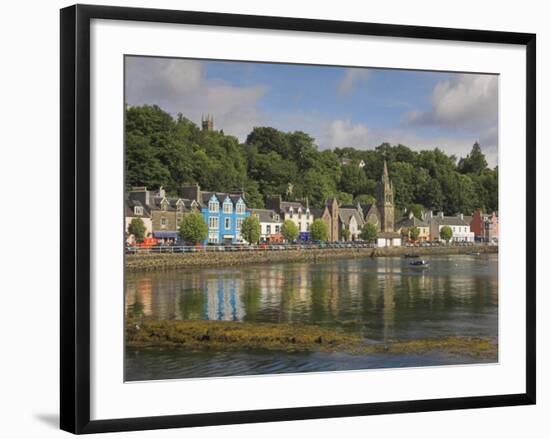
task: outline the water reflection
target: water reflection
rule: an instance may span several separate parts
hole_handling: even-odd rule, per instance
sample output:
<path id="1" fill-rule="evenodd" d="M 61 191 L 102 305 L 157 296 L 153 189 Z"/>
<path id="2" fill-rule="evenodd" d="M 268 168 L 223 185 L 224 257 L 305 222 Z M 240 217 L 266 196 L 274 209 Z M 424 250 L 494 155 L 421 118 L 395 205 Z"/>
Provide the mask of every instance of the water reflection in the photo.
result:
<path id="1" fill-rule="evenodd" d="M 407 260 L 400 258 L 379 258 L 335 261 L 326 263 L 290 263 L 219 269 L 200 269 L 153 273 L 128 274 L 126 280 L 125 301 L 127 315 L 138 315 L 161 319 L 198 319 L 239 321 L 309 323 L 340 327 L 350 331 L 359 331 L 369 337 L 385 340 L 454 334 L 463 335 L 496 335 L 498 295 L 497 255 L 471 256 L 431 257 L 429 271 L 410 268 Z"/>

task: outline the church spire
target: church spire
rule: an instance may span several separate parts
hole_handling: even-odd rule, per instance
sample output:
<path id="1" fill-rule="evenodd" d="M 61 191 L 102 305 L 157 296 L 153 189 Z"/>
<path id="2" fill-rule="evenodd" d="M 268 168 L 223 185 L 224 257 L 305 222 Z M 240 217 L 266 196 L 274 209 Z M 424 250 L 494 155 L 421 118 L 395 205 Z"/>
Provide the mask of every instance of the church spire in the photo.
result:
<path id="1" fill-rule="evenodd" d="M 389 175 L 386 158 L 384 158 L 383 170 L 381 178 L 378 184 L 377 193 L 377 205 L 381 218 L 381 230 L 384 232 L 393 232 L 394 224 L 394 197 L 392 184 Z"/>

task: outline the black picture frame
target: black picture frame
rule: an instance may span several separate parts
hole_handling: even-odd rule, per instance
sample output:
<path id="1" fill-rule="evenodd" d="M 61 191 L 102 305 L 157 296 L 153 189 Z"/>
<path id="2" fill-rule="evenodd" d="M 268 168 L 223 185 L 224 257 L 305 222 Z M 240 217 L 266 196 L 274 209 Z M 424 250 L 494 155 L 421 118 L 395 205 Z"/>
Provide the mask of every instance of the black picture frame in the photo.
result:
<path id="1" fill-rule="evenodd" d="M 536 152 L 536 34 L 352 22 L 167 10 L 80 5 L 75 5 L 61 10 L 60 30 L 61 140 L 61 225 L 60 358 L 60 427 L 75 434 L 276 421 L 299 420 L 330 417 L 340 417 L 536 404 L 536 317 L 535 313 L 536 295 L 536 200 L 535 174 Z M 90 22 L 94 19 L 169 23 L 326 33 L 509 44 L 526 46 L 526 145 L 527 149 L 526 244 L 526 393 L 487 396 L 291 408 L 215 413 L 188 414 L 120 419 L 90 420 L 90 133 Z"/>

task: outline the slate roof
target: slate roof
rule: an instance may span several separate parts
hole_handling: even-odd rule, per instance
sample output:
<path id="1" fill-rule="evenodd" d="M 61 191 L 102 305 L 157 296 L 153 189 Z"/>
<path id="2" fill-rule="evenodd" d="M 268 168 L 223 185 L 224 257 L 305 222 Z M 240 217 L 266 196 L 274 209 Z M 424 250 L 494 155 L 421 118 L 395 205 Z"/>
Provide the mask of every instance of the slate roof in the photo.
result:
<path id="1" fill-rule="evenodd" d="M 300 202 L 294 202 L 285 201 L 281 202 L 281 210 L 288 213 L 291 207 L 296 211 L 297 211 L 300 207 L 304 213 L 306 211 L 306 207 Z"/>
<path id="2" fill-rule="evenodd" d="M 435 223 L 439 225 L 460 226 L 469 226 L 471 223 L 457 216 L 445 216 L 442 218 L 439 216 L 434 216 L 432 219 Z"/>
<path id="3" fill-rule="evenodd" d="M 250 209 L 251 214 L 253 215 L 257 215 L 260 222 L 267 223 L 281 223 L 280 218 L 278 221 L 275 219 L 275 215 L 277 215 L 275 211 L 270 209 Z"/>
<path id="4" fill-rule="evenodd" d="M 207 206 L 210 199 L 215 195 L 219 202 L 223 203 L 228 196 L 234 206 L 238 201 L 238 200 L 242 198 L 244 203 L 244 198 L 243 194 L 235 193 L 223 193 L 219 192 L 201 191 L 201 200 L 198 201 L 204 206 Z"/>
<path id="5" fill-rule="evenodd" d="M 318 219 L 322 218 L 325 208 L 310 208 L 310 213 L 315 217 L 313 218 Z"/>
<path id="6" fill-rule="evenodd" d="M 359 211 L 356 207 L 340 207 L 339 211 L 339 215 L 340 219 L 345 225 L 349 224 L 351 217 L 355 217 L 358 227 L 362 227 L 364 223 L 363 218 Z"/>
<path id="7" fill-rule="evenodd" d="M 408 217 L 403 219 L 402 219 L 397 222 L 396 225 L 397 228 L 405 227 L 406 228 L 411 228 L 416 226 L 421 227 L 427 227 L 430 225 L 425 221 L 419 220 L 418 218 L 414 217 L 410 218 Z"/>
<path id="8" fill-rule="evenodd" d="M 144 214 L 139 217 L 145 217 L 150 216 L 150 212 L 148 207 L 143 205 L 139 200 L 134 200 L 127 198 L 125 200 L 125 216 L 127 217 L 131 217 L 135 216 L 134 211 L 134 207 L 138 206 L 142 206 Z"/>

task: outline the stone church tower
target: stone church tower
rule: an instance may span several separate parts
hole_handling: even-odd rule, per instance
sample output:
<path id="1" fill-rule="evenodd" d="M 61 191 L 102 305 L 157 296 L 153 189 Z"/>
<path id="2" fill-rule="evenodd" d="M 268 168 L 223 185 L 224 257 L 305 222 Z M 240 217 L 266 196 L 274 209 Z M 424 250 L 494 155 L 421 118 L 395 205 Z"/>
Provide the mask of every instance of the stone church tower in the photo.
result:
<path id="1" fill-rule="evenodd" d="M 393 187 L 388 172 L 386 160 L 384 158 L 384 165 L 382 177 L 377 187 L 377 205 L 380 215 L 380 222 L 381 232 L 394 232 L 394 196 Z"/>
<path id="2" fill-rule="evenodd" d="M 205 131 L 212 131 L 214 127 L 214 120 L 213 115 L 207 113 L 206 118 L 203 114 L 201 118 L 201 122 L 202 130 Z"/>

